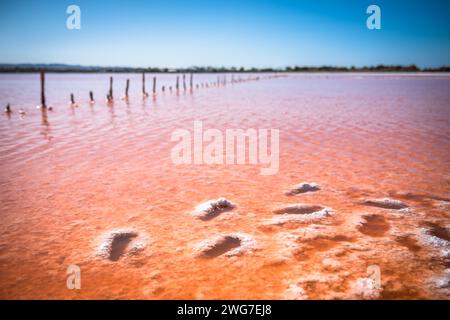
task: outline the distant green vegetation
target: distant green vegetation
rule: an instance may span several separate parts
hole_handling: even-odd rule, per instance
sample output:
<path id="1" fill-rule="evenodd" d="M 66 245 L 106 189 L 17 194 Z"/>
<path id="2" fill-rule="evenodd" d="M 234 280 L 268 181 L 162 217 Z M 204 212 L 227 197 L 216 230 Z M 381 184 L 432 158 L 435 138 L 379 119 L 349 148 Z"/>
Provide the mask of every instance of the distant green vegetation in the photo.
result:
<path id="1" fill-rule="evenodd" d="M 246 68 L 242 67 L 238 68 L 234 67 L 229 68 L 223 67 L 196 67 L 172 69 L 168 68 L 153 68 L 111 67 L 89 66 L 58 64 L 0 64 L 0 73 L 38 72 L 42 70 L 49 72 L 70 73 L 140 73 L 144 72 L 155 73 L 213 73 L 258 73 L 281 72 L 450 72 L 450 66 L 444 66 L 437 68 L 419 68 L 415 65 L 384 65 L 357 67 L 320 66 L 316 67 L 306 66 L 289 66 L 285 68 Z"/>

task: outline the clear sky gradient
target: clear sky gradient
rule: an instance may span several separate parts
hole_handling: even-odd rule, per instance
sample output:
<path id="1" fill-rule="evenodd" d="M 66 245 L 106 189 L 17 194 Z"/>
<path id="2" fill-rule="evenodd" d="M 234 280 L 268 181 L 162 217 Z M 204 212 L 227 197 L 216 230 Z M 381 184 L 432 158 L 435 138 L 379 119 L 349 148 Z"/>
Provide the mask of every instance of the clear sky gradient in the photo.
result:
<path id="1" fill-rule="evenodd" d="M 439 1 L 351 0 L 346 1 L 330 0 L 150 0 L 143 1 L 63 0 L 16 0 L 12 1 L 0 0 L 0 63 L 58 63 L 111 66 L 154 67 L 222 66 L 253 67 L 318 66 L 322 65 L 355 66 L 383 64 L 415 64 L 421 67 L 435 67 L 450 64 L 450 0 Z M 366 9 L 371 3 L 381 6 L 382 30 L 368 30 L 366 26 Z M 66 7 L 72 3 L 81 7 L 81 30 L 67 30 L 66 25 Z"/>

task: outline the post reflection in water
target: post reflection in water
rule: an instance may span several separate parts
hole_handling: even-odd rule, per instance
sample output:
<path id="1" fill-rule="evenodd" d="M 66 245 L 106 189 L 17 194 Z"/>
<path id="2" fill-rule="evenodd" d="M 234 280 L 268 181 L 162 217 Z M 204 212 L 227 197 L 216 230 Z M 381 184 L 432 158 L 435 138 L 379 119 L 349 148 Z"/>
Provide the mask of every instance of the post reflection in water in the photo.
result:
<path id="1" fill-rule="evenodd" d="M 48 120 L 48 113 L 47 108 L 41 108 L 41 135 L 42 135 L 49 141 L 52 139 L 51 132 L 50 124 Z"/>

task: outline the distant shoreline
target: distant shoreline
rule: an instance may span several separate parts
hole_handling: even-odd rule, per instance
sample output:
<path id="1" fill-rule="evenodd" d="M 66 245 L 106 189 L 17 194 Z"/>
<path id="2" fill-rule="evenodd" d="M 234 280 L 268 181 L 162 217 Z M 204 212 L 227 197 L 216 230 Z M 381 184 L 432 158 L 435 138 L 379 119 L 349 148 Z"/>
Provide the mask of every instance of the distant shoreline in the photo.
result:
<path id="1" fill-rule="evenodd" d="M 0 64 L 0 73 L 31 73 L 43 71 L 54 73 L 141 73 L 145 72 L 152 73 L 244 73 L 272 73 L 280 72 L 303 73 L 322 73 L 337 72 L 341 73 L 350 72 L 357 72 L 368 73 L 372 72 L 403 73 L 435 73 L 450 72 L 450 66 L 444 66 L 437 68 L 419 68 L 414 65 L 383 65 L 359 67 L 345 67 L 329 66 L 311 67 L 297 66 L 281 68 L 241 68 L 232 67 L 228 68 L 222 67 L 201 67 L 179 68 L 152 68 L 112 67 L 90 66 L 55 64 Z"/>

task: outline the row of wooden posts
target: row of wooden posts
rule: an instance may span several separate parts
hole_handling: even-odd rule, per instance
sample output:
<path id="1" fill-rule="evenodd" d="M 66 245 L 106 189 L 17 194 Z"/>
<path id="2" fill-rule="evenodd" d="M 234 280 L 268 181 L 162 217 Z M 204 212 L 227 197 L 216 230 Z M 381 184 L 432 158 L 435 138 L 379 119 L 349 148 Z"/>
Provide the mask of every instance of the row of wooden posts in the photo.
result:
<path id="1" fill-rule="evenodd" d="M 41 70 L 40 74 L 41 94 L 41 103 L 40 107 L 43 109 L 47 108 L 45 93 L 45 72 Z M 227 79 L 226 75 L 216 77 L 218 82 L 202 82 L 201 87 L 218 86 L 223 85 L 224 87 L 227 83 Z M 112 103 L 114 99 L 113 96 L 113 78 L 111 75 L 109 83 L 109 90 L 107 94 L 107 102 Z M 146 91 L 146 82 L 145 71 L 142 74 L 142 93 L 144 97 L 148 97 L 148 93 Z M 246 80 L 242 80 L 240 76 L 237 81 L 233 74 L 231 78 L 231 83 L 253 80 L 260 80 L 260 76 L 252 78 L 250 77 Z M 180 92 L 180 77 L 178 74 L 176 77 L 175 88 L 176 92 Z M 193 74 L 190 72 L 189 87 L 191 91 L 194 89 Z M 182 79 L 183 91 L 187 90 L 186 78 L 186 74 L 182 74 Z M 153 82 L 152 91 L 153 95 L 156 95 L 156 88 L 157 78 L 153 76 Z M 125 89 L 125 99 L 128 99 L 128 94 L 130 81 L 131 80 L 127 79 Z M 70 95 L 70 101 L 72 105 L 75 105 L 75 100 L 74 95 L 72 92 Z M 93 92 L 89 91 L 90 102 L 93 103 L 95 102 Z M 166 87 L 162 85 L 162 91 L 165 92 Z M 200 88 L 200 85 L 196 83 L 196 89 Z M 169 86 L 169 90 L 172 91 L 172 86 Z"/>
<path id="2" fill-rule="evenodd" d="M 41 70 L 40 75 L 41 103 L 39 106 L 43 111 L 52 110 L 52 107 L 48 107 L 46 103 L 45 88 L 45 72 Z M 228 82 L 226 74 L 221 76 L 217 76 L 217 82 L 201 82 L 200 84 L 196 83 L 196 88 L 204 87 L 208 88 L 211 86 L 226 86 Z M 234 74 L 232 74 L 230 83 L 236 83 L 254 80 L 261 80 L 260 76 L 253 77 L 249 76 L 247 79 L 243 79 L 239 76 L 237 80 Z M 109 90 L 107 94 L 107 103 L 113 103 L 113 78 L 111 75 Z M 144 98 L 148 97 L 145 84 L 146 80 L 145 75 L 145 71 L 142 74 L 142 93 Z M 180 75 L 176 75 L 175 89 L 177 93 L 180 91 Z M 192 92 L 194 88 L 193 75 L 194 74 L 190 73 L 189 87 L 191 92 Z M 128 95 L 130 80 L 126 79 L 125 95 L 124 99 L 128 99 Z M 182 74 L 183 90 L 187 91 L 186 74 Z M 152 90 L 154 98 L 156 95 L 156 77 L 153 77 L 153 85 Z M 90 104 L 95 103 L 93 91 L 89 91 Z M 76 105 L 74 94 L 70 93 L 70 101 L 72 105 Z M 12 113 L 12 109 L 8 103 L 4 110 L 8 114 Z M 274 78 L 283 77 L 286 75 L 279 75 L 275 74 L 265 78 Z M 18 113 L 25 114 L 25 110 L 21 109 Z M 162 91 L 165 92 L 166 87 L 162 85 Z M 172 86 L 168 86 L 171 93 L 172 91 Z"/>

